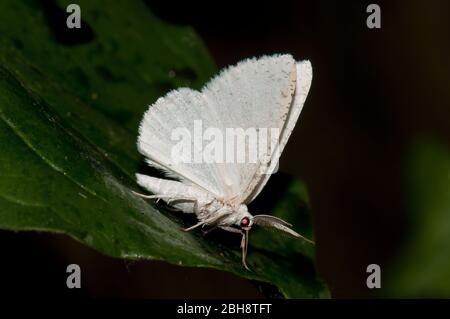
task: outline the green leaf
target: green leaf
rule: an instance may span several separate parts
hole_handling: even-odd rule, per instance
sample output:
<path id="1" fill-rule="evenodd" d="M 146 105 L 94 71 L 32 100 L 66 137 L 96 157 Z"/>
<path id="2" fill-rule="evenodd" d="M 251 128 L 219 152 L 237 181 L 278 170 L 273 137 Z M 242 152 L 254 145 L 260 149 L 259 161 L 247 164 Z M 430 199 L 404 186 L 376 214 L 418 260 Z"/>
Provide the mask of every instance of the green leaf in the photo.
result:
<path id="1" fill-rule="evenodd" d="M 314 247 L 304 242 L 257 230 L 251 233 L 248 261 L 252 271 L 243 270 L 240 259 L 239 237 L 218 231 L 205 237 L 199 232 L 184 233 L 181 228 L 194 223 L 193 217 L 167 211 L 163 206 L 137 198 L 130 190 L 138 190 L 134 176 L 144 162 L 136 149 L 137 125 L 148 105 L 171 89 L 181 86 L 200 88 L 217 70 L 202 43 L 191 29 L 169 25 L 155 17 L 144 3 L 136 1 L 91 1 L 79 1 L 83 22 L 82 29 L 65 29 L 65 7 L 71 1 L 43 2 L 4 0 L 0 5 L 0 143 L 0 228 L 10 230 L 30 230 L 62 232 L 110 256 L 134 259 L 154 259 L 185 266 L 209 267 L 231 272 L 246 278 L 275 285 L 284 297 L 329 297 L 328 291 L 314 270 Z M 311 238 L 310 210 L 305 186 L 296 179 L 275 176 L 251 208 L 280 216 L 298 225 L 297 230 Z"/>
<path id="2" fill-rule="evenodd" d="M 410 163 L 407 172 L 407 184 L 408 194 L 407 198 L 410 214 L 410 225 L 407 236 L 391 272 L 387 280 L 386 295 L 393 297 L 413 298 L 426 297 L 450 298 L 450 151 L 437 143 L 423 140 L 414 144 L 410 156 Z"/>

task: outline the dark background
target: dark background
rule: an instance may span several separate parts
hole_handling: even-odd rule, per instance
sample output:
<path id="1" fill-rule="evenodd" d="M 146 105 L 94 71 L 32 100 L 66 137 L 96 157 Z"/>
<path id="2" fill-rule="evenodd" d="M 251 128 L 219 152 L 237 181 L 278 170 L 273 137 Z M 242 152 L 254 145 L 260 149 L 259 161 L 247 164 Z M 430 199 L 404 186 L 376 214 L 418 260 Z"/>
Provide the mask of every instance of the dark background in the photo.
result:
<path id="1" fill-rule="evenodd" d="M 449 19 L 450 5 L 449 1 L 377 1 L 381 8 L 381 29 L 367 29 L 366 22 L 368 1 L 279 1 L 266 2 L 220 1 L 204 3 L 180 2 L 176 4 L 167 1 L 156 4 L 147 0 L 149 7 L 161 18 L 171 23 L 192 25 L 205 42 L 218 66 L 223 67 L 248 57 L 274 53 L 291 53 L 296 59 L 311 59 L 314 71 L 312 87 L 298 124 L 282 157 L 280 170 L 301 177 L 308 186 L 313 209 L 316 237 L 318 270 L 329 285 L 333 297 L 371 297 L 373 293 L 366 287 L 366 266 L 374 262 L 387 269 L 408 230 L 408 213 L 405 201 L 402 171 L 408 146 L 418 137 L 431 137 L 450 148 L 450 91 L 448 87 L 450 72 L 450 23 Z M 252 283 L 229 274 L 211 270 L 183 268 L 159 262 L 129 262 L 105 257 L 65 236 L 33 233 L 17 233 L 0 231 L 0 274 L 2 290 L 14 295 L 50 296 L 143 297 L 259 297 L 263 296 Z M 66 265 L 75 262 L 82 267 L 83 290 L 68 290 L 65 285 Z"/>

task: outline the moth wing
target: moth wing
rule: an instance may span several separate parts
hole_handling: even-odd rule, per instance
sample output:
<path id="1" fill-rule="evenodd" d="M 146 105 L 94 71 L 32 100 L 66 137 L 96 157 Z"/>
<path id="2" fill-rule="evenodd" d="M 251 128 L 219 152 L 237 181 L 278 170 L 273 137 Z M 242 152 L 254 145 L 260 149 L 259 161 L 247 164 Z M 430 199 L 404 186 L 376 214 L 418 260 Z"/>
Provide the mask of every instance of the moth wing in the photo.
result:
<path id="1" fill-rule="evenodd" d="M 207 123 L 211 124 L 214 114 L 214 105 L 207 101 L 202 93 L 188 88 L 183 88 L 169 92 L 166 96 L 158 99 L 145 113 L 139 129 L 138 149 L 146 158 L 148 164 L 166 173 L 169 177 L 174 178 L 188 185 L 193 185 L 219 198 L 223 197 L 223 181 L 214 163 L 198 162 L 197 158 L 201 151 L 195 138 L 195 127 L 196 123 L 204 118 L 208 119 Z M 187 150 L 186 157 L 183 157 L 183 148 Z M 203 133 L 200 127 L 200 140 Z"/>
<path id="2" fill-rule="evenodd" d="M 262 178 L 261 173 L 263 164 L 260 158 L 271 158 L 275 149 L 268 147 L 260 147 L 260 132 L 266 129 L 267 139 L 274 138 L 278 140 L 280 136 L 272 133 L 272 128 L 282 132 L 292 101 L 296 85 L 296 62 L 291 55 L 275 55 L 273 56 L 265 56 L 258 59 L 250 59 L 240 62 L 234 67 L 228 68 L 207 85 L 203 91 L 209 100 L 213 100 L 224 128 L 242 129 L 246 132 L 257 132 L 257 141 L 252 141 L 250 137 L 246 136 L 243 149 L 237 142 L 234 148 L 235 153 L 230 162 L 224 165 L 226 174 L 231 178 L 231 188 L 227 194 L 227 200 L 239 204 L 243 202 L 257 185 L 253 182 Z M 244 150 L 246 158 L 243 164 L 237 160 L 238 153 Z M 257 154 L 256 161 L 250 160 L 250 154 Z M 228 147 L 230 142 L 228 134 L 225 139 Z M 231 155 L 228 148 L 225 155 Z"/>
<path id="3" fill-rule="evenodd" d="M 166 172 L 170 176 L 178 179 L 183 183 L 195 185 L 221 199 L 238 201 L 249 196 L 258 184 L 254 184 L 255 179 L 261 180 L 261 176 L 257 176 L 261 163 L 257 161 L 253 163 L 236 163 L 236 159 L 227 162 L 226 156 L 228 151 L 224 145 L 222 149 L 223 153 L 222 161 L 202 161 L 202 150 L 199 146 L 197 130 L 202 138 L 209 128 L 216 128 L 209 134 L 211 141 L 220 139 L 228 143 L 226 136 L 227 129 L 246 129 L 278 128 L 282 131 L 288 115 L 295 89 L 296 75 L 296 61 L 289 55 L 277 55 L 245 60 L 224 70 L 207 84 L 201 92 L 185 88 L 173 91 L 156 101 L 146 113 L 141 123 L 138 141 L 138 150 L 147 157 L 148 164 Z M 191 149 L 190 157 L 180 161 L 172 152 L 181 142 L 175 138 L 179 135 L 191 138 L 184 145 Z M 245 139 L 245 151 L 257 147 Z M 196 127 L 196 121 L 201 121 L 201 128 Z"/>
<path id="4" fill-rule="evenodd" d="M 243 202 L 246 203 L 250 203 L 259 194 L 266 184 L 271 175 L 276 168 L 278 161 L 277 157 L 281 155 L 297 122 L 311 86 L 312 78 L 312 68 L 311 63 L 307 60 L 296 62 L 296 85 L 295 92 L 286 121 L 280 136 L 279 148 L 274 153 L 270 165 L 265 173 L 259 175 L 252 181 L 247 190 L 242 196 Z"/>

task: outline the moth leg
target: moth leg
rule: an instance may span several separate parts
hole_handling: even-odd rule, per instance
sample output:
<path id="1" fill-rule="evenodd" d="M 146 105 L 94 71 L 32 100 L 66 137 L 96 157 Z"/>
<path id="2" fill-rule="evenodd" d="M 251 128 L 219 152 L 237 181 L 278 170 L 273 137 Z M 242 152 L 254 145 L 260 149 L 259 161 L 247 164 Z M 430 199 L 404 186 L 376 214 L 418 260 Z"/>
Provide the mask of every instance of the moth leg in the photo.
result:
<path id="1" fill-rule="evenodd" d="M 174 201 L 175 200 L 181 200 L 192 201 L 194 202 L 194 206 L 193 210 L 194 214 L 197 210 L 198 206 L 198 200 L 193 198 L 183 198 L 177 197 L 179 198 L 173 198 Z M 174 207 L 170 207 L 170 206 L 166 208 L 171 211 L 182 211 L 179 209 Z M 172 199 L 169 199 L 167 202 L 168 206 L 169 204 L 169 203 Z"/>
<path id="2" fill-rule="evenodd" d="M 207 230 L 203 230 L 203 229 L 202 230 L 203 235 L 207 235 L 208 234 L 212 231 L 218 228 L 220 226 L 215 226 Z M 202 227 L 206 225 L 205 224 L 201 227 L 204 228 Z"/>
<path id="3" fill-rule="evenodd" d="M 184 197 L 169 195 L 147 195 L 135 192 L 136 191 L 132 191 L 134 194 L 145 199 L 157 199 L 156 202 L 159 202 L 159 200 L 164 198 L 168 198 L 167 204 L 169 204 L 169 202 L 174 200 L 178 200 L 195 201 L 195 205 L 196 207 L 198 202 L 196 198 L 188 197 Z"/>
<path id="4" fill-rule="evenodd" d="M 157 204 L 161 198 L 169 197 L 169 198 L 172 196 L 158 195 L 148 195 L 140 193 L 133 191 L 132 192 L 132 193 L 142 198 L 147 199 L 156 199 Z"/>
<path id="5" fill-rule="evenodd" d="M 217 226 L 217 221 L 225 217 L 231 213 L 224 213 L 226 214 L 219 215 L 212 218 L 207 219 L 209 218 L 203 220 L 192 226 L 186 229 L 183 230 L 185 231 L 189 231 L 200 226 L 209 225 L 216 223 L 215 229 Z"/>
<path id="6" fill-rule="evenodd" d="M 241 239 L 242 257 L 242 262 L 245 268 L 249 271 L 250 271 L 249 267 L 247 266 L 246 261 L 248 246 L 248 230 L 244 233 L 243 231 L 242 241 Z"/>
<path id="7" fill-rule="evenodd" d="M 136 195 L 143 198 L 147 198 L 149 195 L 144 194 L 136 192 L 133 190 L 131 192 Z"/>
<path id="8" fill-rule="evenodd" d="M 174 196 L 168 195 L 148 195 L 136 192 L 132 190 L 132 193 L 142 198 L 149 199 L 156 199 L 167 198 L 171 198 Z"/>
<path id="9" fill-rule="evenodd" d="M 207 224 L 203 224 L 201 228 L 202 234 L 205 235 L 206 235 L 212 231 L 218 227 L 216 226 L 211 228 L 207 230 L 204 230 L 204 228 L 206 225 Z"/>
<path id="10" fill-rule="evenodd" d="M 221 228 L 227 231 L 241 234 L 242 236 L 241 242 L 240 246 L 242 250 L 242 263 L 245 268 L 250 271 L 249 267 L 247 265 L 246 260 L 248 244 L 248 231 L 245 232 L 241 230 L 232 227 L 226 226 L 221 226 Z"/>
<path id="11" fill-rule="evenodd" d="M 205 224 L 205 221 L 201 221 L 196 224 L 188 228 L 181 229 L 184 231 L 186 231 L 186 232 L 194 229 Z"/>
<path id="12" fill-rule="evenodd" d="M 166 203 L 169 205 L 171 201 L 176 200 L 194 201 L 194 206 L 193 211 L 195 214 L 198 208 L 198 201 L 196 198 L 188 197 L 176 197 L 172 195 L 148 195 L 142 194 L 132 191 L 136 195 L 146 199 L 157 199 L 157 203 L 160 199 L 164 198 L 168 198 L 169 199 Z M 198 223 L 191 227 L 182 229 L 184 231 L 189 231 L 198 227 L 204 224 L 205 222 L 203 221 Z"/>
<path id="13" fill-rule="evenodd" d="M 172 207 L 168 206 L 170 207 L 166 207 L 167 210 L 174 212 L 179 212 L 182 210 Z"/>
<path id="14" fill-rule="evenodd" d="M 244 233 L 240 230 L 233 227 L 227 226 L 220 226 L 220 228 L 226 231 L 232 232 L 235 233 L 243 234 Z"/>
<path id="15" fill-rule="evenodd" d="M 198 202 L 199 201 L 195 198 L 189 197 L 169 197 L 169 200 L 167 202 L 168 205 L 171 201 L 176 201 L 180 200 L 185 201 L 193 201 L 194 203 L 194 209 L 197 206 Z"/>

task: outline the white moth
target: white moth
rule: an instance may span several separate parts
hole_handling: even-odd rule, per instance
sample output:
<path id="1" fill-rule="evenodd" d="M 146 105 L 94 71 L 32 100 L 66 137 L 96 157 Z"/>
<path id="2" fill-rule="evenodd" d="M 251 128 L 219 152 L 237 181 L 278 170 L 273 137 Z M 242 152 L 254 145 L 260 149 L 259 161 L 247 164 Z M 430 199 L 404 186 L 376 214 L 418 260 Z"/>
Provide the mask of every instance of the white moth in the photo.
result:
<path id="1" fill-rule="evenodd" d="M 136 194 L 144 198 L 162 200 L 172 207 L 185 213 L 194 213 L 198 219 L 198 223 L 184 230 L 208 226 L 211 230 L 217 228 L 241 234 L 242 262 L 247 270 L 246 257 L 248 242 L 248 233 L 253 224 L 275 228 L 295 237 L 310 241 L 291 229 L 292 225 L 276 217 L 268 215 L 253 215 L 248 212 L 247 206 L 261 191 L 276 168 L 278 156 L 282 152 L 297 121 L 310 88 L 312 77 L 312 68 L 309 61 L 296 62 L 291 55 L 275 55 L 245 60 L 224 70 L 207 84 L 200 92 L 186 88 L 177 89 L 158 99 L 146 112 L 140 125 L 137 147 L 149 165 L 164 172 L 171 179 L 162 179 L 136 173 L 138 184 L 155 195 Z M 216 128 L 225 135 L 225 131 L 229 128 L 255 129 L 276 128 L 278 132 L 276 147 L 268 147 L 266 152 L 255 162 L 211 161 L 179 160 L 173 158 L 174 150 L 180 143 L 174 136 L 175 131 L 182 129 L 191 136 L 195 134 L 194 122 L 200 120 L 203 126 Z M 195 139 L 187 144 L 195 159 L 203 151 L 202 142 Z M 245 146 L 251 149 L 257 147 L 245 140 Z M 236 148 L 227 148 L 226 153 Z"/>

